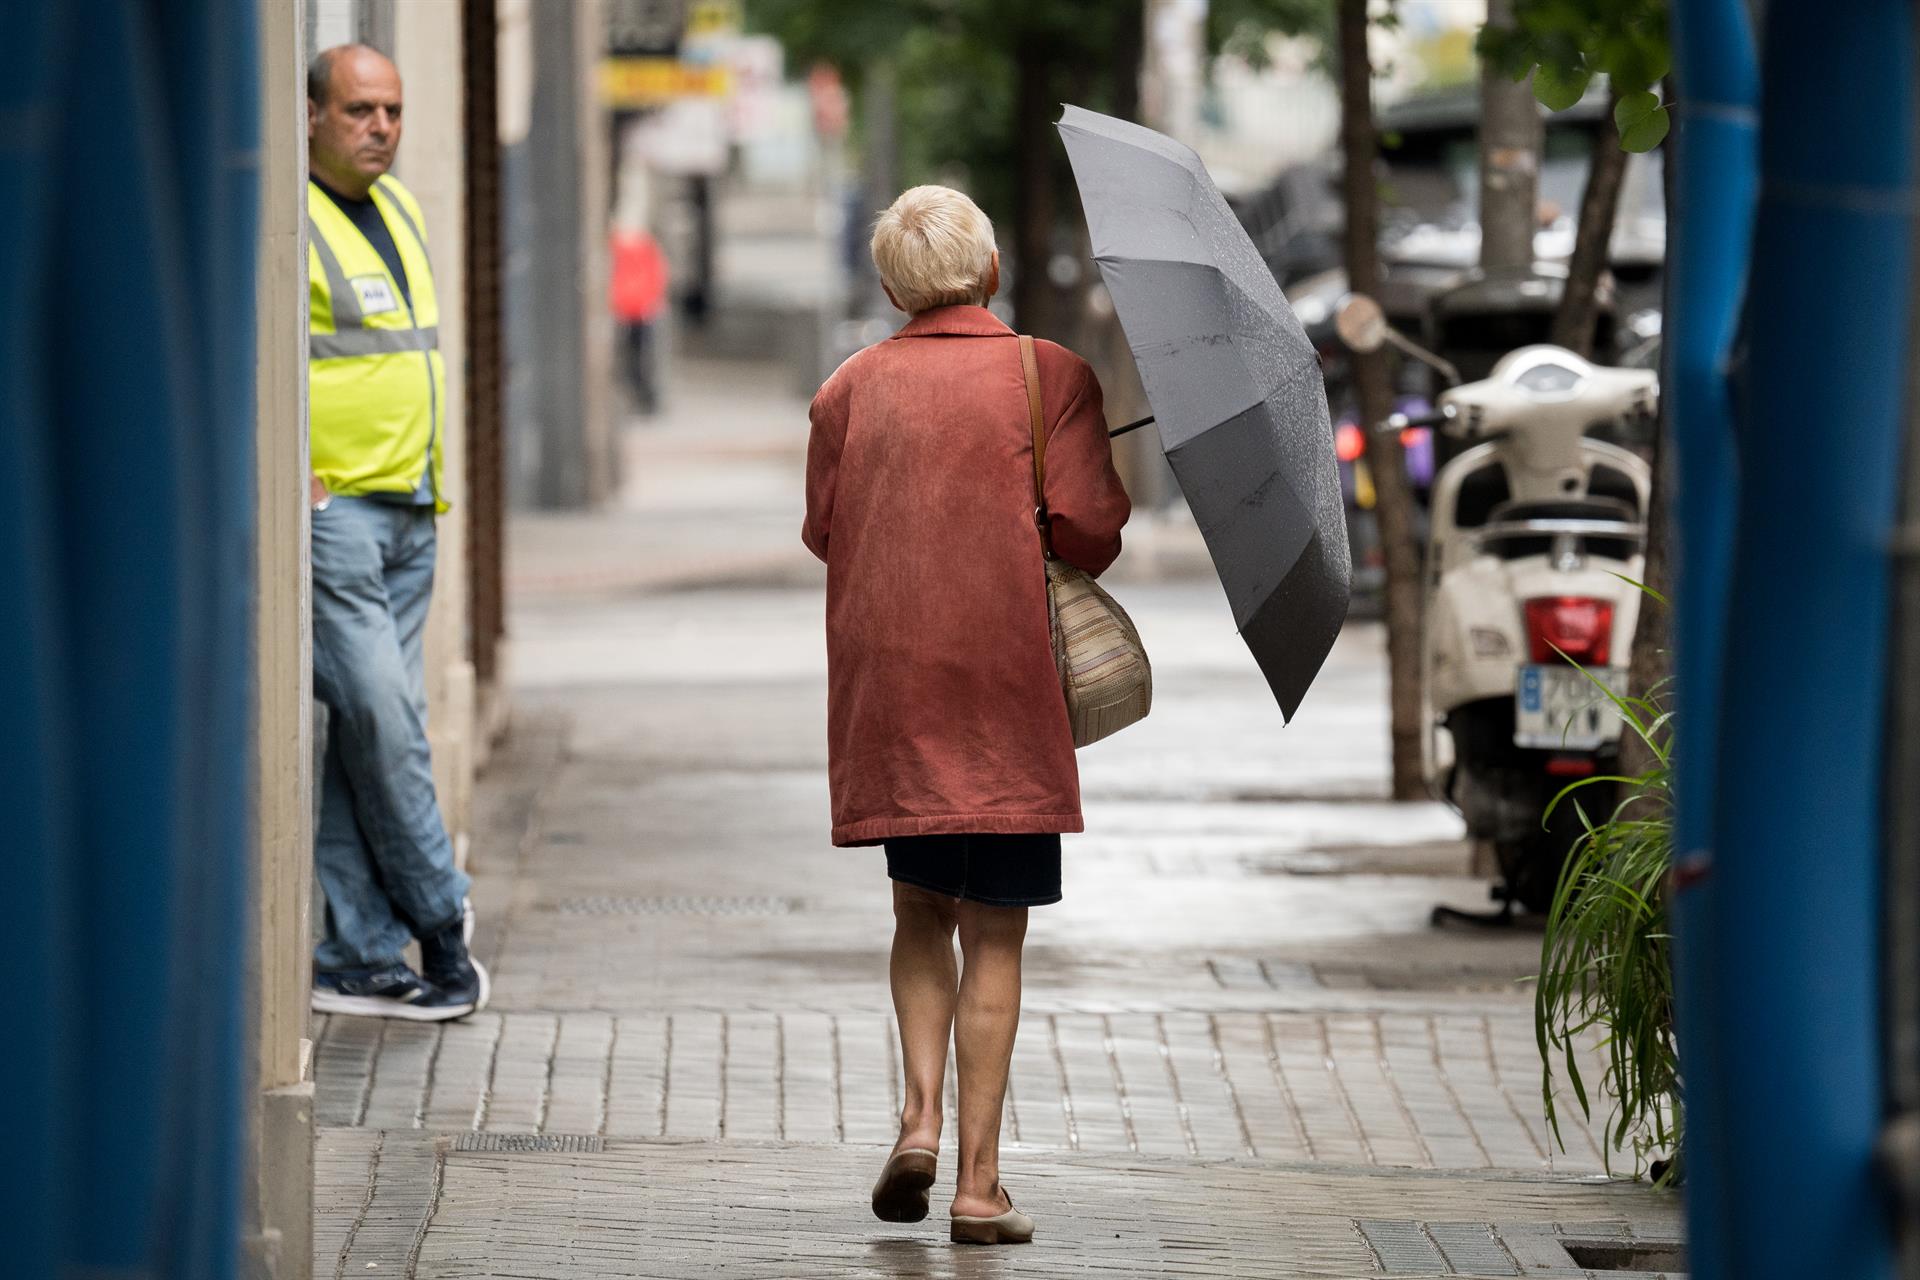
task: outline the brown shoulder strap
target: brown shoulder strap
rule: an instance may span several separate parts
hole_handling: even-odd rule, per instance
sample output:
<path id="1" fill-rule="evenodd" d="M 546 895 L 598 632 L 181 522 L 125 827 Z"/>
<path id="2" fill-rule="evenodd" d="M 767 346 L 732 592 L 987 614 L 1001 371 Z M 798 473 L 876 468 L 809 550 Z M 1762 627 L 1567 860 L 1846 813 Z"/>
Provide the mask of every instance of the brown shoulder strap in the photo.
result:
<path id="1" fill-rule="evenodd" d="M 1035 518 L 1045 553 L 1051 558 L 1050 524 L 1045 495 L 1045 428 L 1034 339 L 1027 335 L 1020 335 L 1019 340 L 1032 437 L 1035 496 Z"/>

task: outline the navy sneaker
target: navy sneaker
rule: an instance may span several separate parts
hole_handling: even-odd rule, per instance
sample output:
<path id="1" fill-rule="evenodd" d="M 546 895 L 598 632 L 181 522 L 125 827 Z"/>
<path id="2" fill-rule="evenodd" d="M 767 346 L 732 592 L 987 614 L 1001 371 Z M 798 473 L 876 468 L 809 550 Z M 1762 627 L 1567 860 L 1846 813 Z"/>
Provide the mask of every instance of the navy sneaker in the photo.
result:
<path id="1" fill-rule="evenodd" d="M 475 1006 L 472 999 L 444 990 L 423 978 L 402 962 L 376 968 L 314 973 L 311 1007 L 316 1012 L 395 1018 L 426 1022 L 451 1020 L 473 1013 Z"/>
<path id="2" fill-rule="evenodd" d="M 490 997 L 490 980 L 484 966 L 470 954 L 470 944 L 474 929 L 474 913 L 469 900 L 463 900 L 461 916 L 440 929 L 420 938 L 422 969 L 427 980 L 450 996 L 469 1001 L 475 1011 L 485 1008 Z"/>

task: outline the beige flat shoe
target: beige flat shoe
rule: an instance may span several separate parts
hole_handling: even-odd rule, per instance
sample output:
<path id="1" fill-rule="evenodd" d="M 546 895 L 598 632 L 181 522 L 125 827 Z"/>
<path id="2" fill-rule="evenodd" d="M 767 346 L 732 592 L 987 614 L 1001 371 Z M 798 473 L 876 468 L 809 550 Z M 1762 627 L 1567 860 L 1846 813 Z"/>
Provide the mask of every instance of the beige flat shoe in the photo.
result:
<path id="1" fill-rule="evenodd" d="M 1008 1196 L 1009 1210 L 993 1217 L 951 1216 L 950 1240 L 955 1243 L 965 1243 L 989 1245 L 1004 1244 L 1023 1244 L 1031 1241 L 1035 1231 L 1035 1221 L 1014 1207 Z"/>
<path id="2" fill-rule="evenodd" d="M 929 1213 L 929 1189 L 935 1180 L 937 1165 L 937 1153 L 922 1148 L 909 1148 L 894 1154 L 887 1161 L 872 1193 L 872 1211 L 881 1221 L 907 1223 L 921 1222 Z"/>

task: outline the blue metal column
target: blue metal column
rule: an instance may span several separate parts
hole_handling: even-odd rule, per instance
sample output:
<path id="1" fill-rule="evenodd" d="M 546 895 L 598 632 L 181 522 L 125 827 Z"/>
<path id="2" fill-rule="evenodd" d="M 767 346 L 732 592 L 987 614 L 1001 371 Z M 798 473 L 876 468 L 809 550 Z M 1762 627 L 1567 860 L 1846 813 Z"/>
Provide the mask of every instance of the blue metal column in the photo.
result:
<path id="1" fill-rule="evenodd" d="M 1908 0 L 1769 0 L 1762 39 L 1761 184 L 1745 320 L 1750 344 L 1735 417 L 1739 483 L 1725 636 L 1713 813 L 1711 949 L 1695 978 L 1706 985 L 1712 1054 L 1693 1092 L 1711 1091 L 1724 1233 L 1709 1245 L 1726 1276 L 1877 1280 L 1892 1273 L 1887 1204 L 1872 1163 L 1882 1112 L 1879 897 L 1890 562 L 1904 430 L 1914 192 L 1915 111 L 1914 14 Z"/>
<path id="2" fill-rule="evenodd" d="M 1737 481 L 1727 369 L 1745 283 L 1757 188 L 1757 65 L 1743 0 L 1676 0 L 1671 13 L 1678 101 L 1676 129 L 1667 151 L 1675 200 L 1669 244 L 1664 393 L 1673 453 L 1675 700 L 1680 739 L 1675 844 L 1678 865 L 1670 900 L 1676 935 L 1676 991 L 1687 1122 L 1684 1162 L 1692 1271 L 1697 1280 L 1729 1280 L 1722 1115 L 1717 1092 L 1722 1065 L 1714 1032 L 1716 923 L 1710 852 L 1727 579 Z"/>
<path id="3" fill-rule="evenodd" d="M 0 206 L 10 210 L 8 233 L 0 238 L 0 816 L 0 1025 L 13 1030 L 0 1053 L 0 1097 L 19 1100 L 0 1111 L 0 1202 L 10 1206 L 0 1248 L 24 1277 L 50 1276 L 64 1253 L 78 1161 L 63 1122 L 72 1112 L 75 1097 L 67 1070 L 76 1046 L 80 995 L 60 940 L 73 936 L 74 867 L 53 854 L 71 845 L 72 798 L 68 791 L 66 706 L 55 681 L 64 644 L 55 602 L 58 570 L 48 487 L 47 431 L 52 405 L 42 376 L 46 336 L 25 318 L 36 316 L 47 283 L 60 75 L 71 45 L 67 7 L 11 1 L 0 5 L 0 29 L 8 32 L 10 70 L 0 78 Z"/>
<path id="4" fill-rule="evenodd" d="M 106 0 L 86 7 L 2 0 L 0 31 L 40 33 L 45 58 L 9 59 L 35 96 L 0 132 L 7 147 L 19 122 L 36 146 L 21 165 L 0 164 L 0 186 L 24 231 L 0 241 L 0 660 L 0 784 L 10 846 L 0 862 L 0 937 L 28 963 L 8 970 L 3 1076 L 10 1115 L 31 1141 L 4 1143 L 9 1227 L 0 1236 L 9 1274 L 107 1273 L 218 1280 L 236 1274 L 244 1154 L 243 1095 L 253 524 L 253 333 L 258 104 L 253 0 Z"/>

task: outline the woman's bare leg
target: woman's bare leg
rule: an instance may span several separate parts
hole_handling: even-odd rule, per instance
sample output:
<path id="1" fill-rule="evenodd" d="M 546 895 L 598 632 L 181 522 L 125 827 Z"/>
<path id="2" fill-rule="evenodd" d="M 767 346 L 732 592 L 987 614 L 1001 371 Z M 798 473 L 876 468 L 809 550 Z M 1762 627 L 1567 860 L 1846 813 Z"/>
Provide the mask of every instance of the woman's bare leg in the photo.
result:
<path id="1" fill-rule="evenodd" d="M 953 946 L 958 901 L 896 881 L 893 885 L 896 926 L 890 961 L 890 983 L 900 1035 L 905 1078 L 904 1099 L 896 1151 L 916 1147 L 938 1152 L 943 1117 L 942 1100 L 949 1041 L 955 1016 L 958 974 Z"/>
<path id="2" fill-rule="evenodd" d="M 958 904 L 958 931 L 964 960 L 954 1031 L 958 1081 L 959 1171 L 952 1213 L 962 1216 L 997 1216 L 1011 1204 L 999 1187 L 999 1138 L 1011 1056 L 1018 1028 L 1021 994 L 1021 955 L 1027 923 L 1027 908 L 994 907 L 963 901 Z"/>

